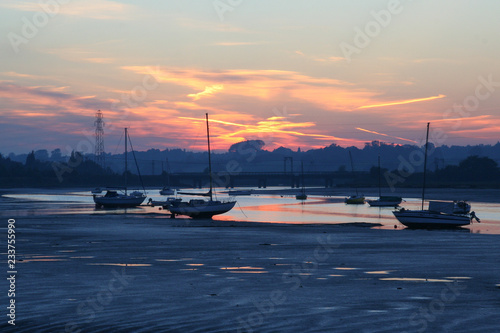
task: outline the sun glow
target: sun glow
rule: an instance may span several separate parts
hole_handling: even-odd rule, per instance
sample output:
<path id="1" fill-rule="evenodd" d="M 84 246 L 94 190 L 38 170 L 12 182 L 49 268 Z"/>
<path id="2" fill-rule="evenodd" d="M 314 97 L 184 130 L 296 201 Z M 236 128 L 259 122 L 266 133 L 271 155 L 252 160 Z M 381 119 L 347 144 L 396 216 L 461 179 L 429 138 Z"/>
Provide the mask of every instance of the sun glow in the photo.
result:
<path id="1" fill-rule="evenodd" d="M 286 120 L 286 117 L 271 117 L 261 121 L 258 121 L 256 125 L 250 124 L 244 124 L 213 119 L 209 119 L 209 122 L 216 123 L 232 127 L 236 127 L 240 129 L 236 130 L 216 128 L 218 140 L 219 139 L 227 143 L 235 143 L 243 140 L 254 139 L 265 139 L 265 143 L 271 143 L 276 140 L 281 141 L 286 138 L 289 143 L 293 142 L 293 137 L 308 137 L 313 139 L 337 141 L 350 142 L 351 139 L 342 138 L 330 135 L 302 132 L 298 129 L 311 128 L 317 125 L 312 122 L 293 122 Z M 204 123 L 205 119 L 189 117 L 177 117 L 183 119 Z"/>

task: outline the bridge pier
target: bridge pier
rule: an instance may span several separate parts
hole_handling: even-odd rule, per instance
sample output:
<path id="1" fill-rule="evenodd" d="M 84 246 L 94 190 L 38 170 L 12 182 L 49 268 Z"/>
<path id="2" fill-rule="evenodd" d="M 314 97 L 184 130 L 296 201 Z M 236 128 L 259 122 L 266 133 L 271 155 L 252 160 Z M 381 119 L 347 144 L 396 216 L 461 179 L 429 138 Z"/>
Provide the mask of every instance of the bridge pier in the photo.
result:
<path id="1" fill-rule="evenodd" d="M 258 181 L 258 188 L 267 188 L 267 178 L 259 178 Z"/>
<path id="2" fill-rule="evenodd" d="M 193 178 L 193 188 L 197 188 L 201 189 L 202 187 L 202 179 L 200 178 Z"/>
<path id="3" fill-rule="evenodd" d="M 332 188 L 334 184 L 333 182 L 333 178 L 328 178 L 330 177 L 326 178 L 325 179 L 325 188 Z"/>
<path id="4" fill-rule="evenodd" d="M 292 175 L 291 178 L 291 188 L 299 188 L 300 186 L 300 177 Z"/>
<path id="5" fill-rule="evenodd" d="M 229 176 L 228 183 L 227 181 L 225 188 L 226 186 L 226 189 L 230 188 L 234 188 L 235 187 L 234 182 L 234 177 L 233 177 L 229 175 L 228 178 Z"/>

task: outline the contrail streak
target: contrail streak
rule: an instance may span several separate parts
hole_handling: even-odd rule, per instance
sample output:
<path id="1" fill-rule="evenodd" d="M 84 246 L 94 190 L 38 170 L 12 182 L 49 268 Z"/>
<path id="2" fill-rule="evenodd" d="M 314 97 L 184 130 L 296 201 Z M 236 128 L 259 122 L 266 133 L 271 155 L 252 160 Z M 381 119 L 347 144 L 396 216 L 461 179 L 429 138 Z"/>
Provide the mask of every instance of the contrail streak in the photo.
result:
<path id="1" fill-rule="evenodd" d="M 394 136 L 390 136 L 390 135 L 378 132 L 365 129 L 361 128 L 357 127 L 359 128 L 355 128 L 358 130 L 374 134 L 380 135 L 397 139 L 407 141 L 414 143 L 419 143 L 416 141 L 399 137 Z"/>
<path id="2" fill-rule="evenodd" d="M 390 106 L 407 104 L 421 102 L 426 101 L 443 98 L 447 96 L 445 95 L 439 94 L 441 95 L 423 98 L 407 100 L 391 102 L 382 104 L 363 106 L 362 106 L 357 109 L 377 108 L 377 107 Z"/>

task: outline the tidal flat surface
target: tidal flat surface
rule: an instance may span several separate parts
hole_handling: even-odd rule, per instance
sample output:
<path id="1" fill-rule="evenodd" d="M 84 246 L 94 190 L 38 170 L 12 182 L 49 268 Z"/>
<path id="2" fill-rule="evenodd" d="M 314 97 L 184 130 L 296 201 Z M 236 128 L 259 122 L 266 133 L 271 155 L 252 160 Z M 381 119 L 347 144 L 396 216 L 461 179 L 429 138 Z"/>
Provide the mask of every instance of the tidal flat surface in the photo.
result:
<path id="1" fill-rule="evenodd" d="M 9 327 L 6 315 L 0 325 L 2 331 L 31 332 L 262 332 L 499 332 L 500 290 L 499 235 L 467 230 L 423 230 L 393 229 L 394 221 L 388 222 L 387 229 L 362 216 L 346 224 L 338 223 L 340 214 L 331 214 L 332 223 L 275 223 L 250 221 L 256 209 L 241 209 L 247 217 L 246 221 L 224 217 L 215 221 L 166 218 L 165 212 L 148 207 L 120 212 L 94 211 L 85 202 L 63 201 L 44 211 L 44 201 L 35 201 L 36 208 L 28 215 L 21 211 L 26 205 L 22 198 L 2 197 L 2 219 L 16 219 L 17 278 L 16 283 L 16 327 Z M 327 211 L 328 206 L 345 207 L 334 198 L 318 198 L 316 202 L 330 200 L 334 202 L 297 204 L 294 199 L 269 196 L 272 200 L 284 200 L 293 210 L 283 220 L 309 207 L 313 216 L 323 216 L 315 210 Z M 7 294 L 3 291 L 0 303 L 7 304 Z M 7 215 L 19 210 L 17 217 Z M 493 218 L 490 223 L 494 229 L 496 222 Z M 2 232 L 8 235 L 4 222 Z M 62 205 L 67 211 L 57 212 Z M 7 272 L 5 256 L 2 264 Z M 481 211 L 472 205 L 481 218 Z M 495 205 L 491 214 L 496 217 Z"/>

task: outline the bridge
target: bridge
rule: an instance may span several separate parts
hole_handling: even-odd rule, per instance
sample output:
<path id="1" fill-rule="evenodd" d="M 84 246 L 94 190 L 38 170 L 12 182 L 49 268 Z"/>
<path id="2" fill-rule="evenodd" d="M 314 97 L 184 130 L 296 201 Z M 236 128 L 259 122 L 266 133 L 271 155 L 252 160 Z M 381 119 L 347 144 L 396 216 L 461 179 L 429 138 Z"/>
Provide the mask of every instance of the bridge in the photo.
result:
<path id="1" fill-rule="evenodd" d="M 252 187 L 265 188 L 268 186 L 288 186 L 292 188 L 298 188 L 302 186 L 302 180 L 305 186 L 323 186 L 327 188 L 351 183 L 363 175 L 367 176 L 367 172 L 357 172 L 353 174 L 352 172 L 308 172 L 303 174 L 295 172 L 246 172 L 232 173 L 225 171 L 213 172 L 213 182 L 214 186 L 219 187 L 231 188 L 238 187 Z M 189 186 L 195 188 L 209 187 L 209 183 L 210 179 L 208 173 L 170 173 L 171 186 L 179 186 L 184 187 Z"/>

